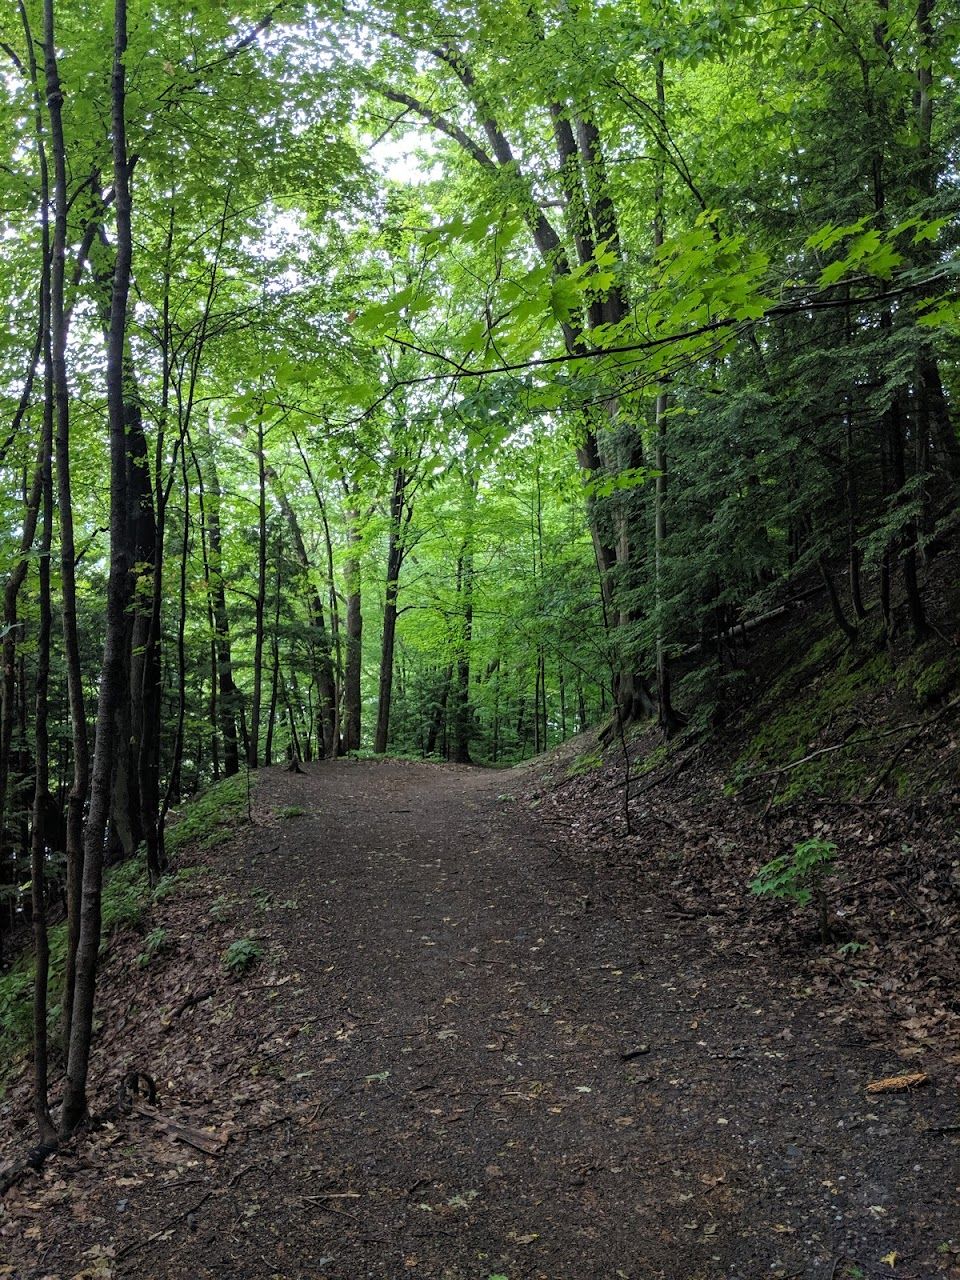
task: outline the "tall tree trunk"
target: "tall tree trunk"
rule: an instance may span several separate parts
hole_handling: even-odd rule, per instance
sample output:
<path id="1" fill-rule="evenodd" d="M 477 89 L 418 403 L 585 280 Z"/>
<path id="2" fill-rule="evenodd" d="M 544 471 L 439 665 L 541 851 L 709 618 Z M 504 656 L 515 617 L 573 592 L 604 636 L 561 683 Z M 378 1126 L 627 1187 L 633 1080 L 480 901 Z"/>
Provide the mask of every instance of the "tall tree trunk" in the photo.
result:
<path id="1" fill-rule="evenodd" d="M 334 565 L 333 542 L 327 514 L 327 504 L 299 439 L 294 432 L 294 440 L 316 500 L 324 533 L 327 592 L 330 622 L 330 638 L 332 643 L 333 685 L 332 720 L 325 729 L 325 736 L 333 745 L 332 755 L 338 755 L 343 750 L 350 750 L 343 740 L 341 711 L 344 680 L 344 666 L 339 607 Z M 329 653 L 331 645 L 326 645 Z"/>
<path id="2" fill-rule="evenodd" d="M 273 758 L 273 749 L 280 675 L 280 654 L 279 643 L 282 589 L 282 575 L 283 547 L 282 540 L 278 539 L 275 553 L 276 573 L 274 588 L 274 600 L 273 623 L 271 635 L 271 687 L 264 752 L 264 764 L 270 768 Z"/>
<path id="3" fill-rule="evenodd" d="M 354 507 L 348 507 L 346 511 L 347 536 L 349 553 L 344 563 L 343 573 L 346 598 L 346 650 L 344 680 L 344 743 L 346 751 L 357 751 L 361 743 L 362 697 L 361 691 L 363 618 L 362 613 L 362 589 L 359 550 L 362 538 L 359 526 L 359 513 Z"/>
<path id="4" fill-rule="evenodd" d="M 33 1010 L 34 1110 L 40 1141 L 46 1143 L 55 1140 L 56 1134 L 50 1115 L 48 1099 L 48 1024 L 49 944 L 46 914 L 46 884 L 45 865 L 51 798 L 49 794 L 49 744 L 48 721 L 51 637 L 52 627 L 50 562 L 52 550 L 53 514 L 53 489 L 52 466 L 54 409 L 49 330 L 45 340 L 45 392 L 43 418 L 43 514 L 39 556 L 39 622 L 34 724 L 35 776 L 31 842 L 31 887 L 35 966 Z"/>
<path id="5" fill-rule="evenodd" d="M 654 566 L 656 622 L 655 645 L 656 680 L 659 723 L 665 737 L 671 737 L 683 722 L 672 706 L 670 669 L 664 626 L 664 590 L 663 586 L 667 527 L 667 498 L 668 476 L 667 430 L 668 395 L 666 381 L 661 381 L 658 386 L 655 407 L 655 466 L 656 472 L 654 502 Z M 653 241 L 655 254 L 663 246 L 666 234 L 665 191 L 666 156 L 662 137 L 658 142 L 655 168 Z M 666 130 L 665 75 L 664 60 L 658 56 L 655 70 L 657 113 L 662 130 Z"/>
<path id="6" fill-rule="evenodd" d="M 180 452 L 180 467 L 183 498 L 182 537 L 180 550 L 177 631 L 177 718 L 169 777 L 160 808 L 157 825 L 159 838 L 162 842 L 167 816 L 172 805 L 178 803 L 182 789 L 182 767 L 184 746 L 187 697 L 186 686 L 187 571 L 190 543 L 190 493 L 186 449 Z"/>
<path id="7" fill-rule="evenodd" d="M 83 884 L 73 1010 L 60 1129 L 61 1137 L 69 1136 L 88 1114 L 87 1083 L 92 1037 L 98 951 L 100 943 L 104 835 L 110 811 L 110 789 L 115 755 L 113 729 L 125 691 L 125 616 L 130 594 L 131 549 L 128 543 L 125 363 L 127 307 L 132 260 L 131 201 L 126 136 L 126 101 L 125 58 L 127 46 L 126 0 L 114 0 L 114 34 L 111 88 L 111 115 L 117 242 L 107 349 L 107 395 L 110 436 L 110 565 L 107 589 L 107 612 L 88 817 L 85 829 Z"/>
<path id="8" fill-rule="evenodd" d="M 960 481 L 960 444 L 944 394 L 936 357 L 932 346 L 924 345 L 918 354 L 917 367 L 917 395 L 918 431 L 929 439 L 934 459 L 954 482 Z M 917 185 L 922 199 L 929 200 L 936 194 L 937 174 L 932 141 L 933 120 L 935 97 L 933 79 L 935 44 L 933 17 L 936 0 L 917 0 L 916 22 L 920 48 L 916 74 L 917 78 L 916 103 L 919 171 Z"/>
<path id="9" fill-rule="evenodd" d="M 455 676 L 452 689 L 451 727 L 453 735 L 453 759 L 456 763 L 471 764 L 470 748 L 473 713 L 470 697 L 471 654 L 473 634 L 474 592 L 474 522 L 478 484 L 471 455 L 468 451 L 465 463 L 464 491 L 462 505 L 462 518 L 464 537 L 457 568 L 458 599 L 460 615 L 455 658 Z M 538 719 L 537 732 L 539 737 L 540 723 Z"/>
<path id="10" fill-rule="evenodd" d="M 41 1144 L 56 1139 L 48 1102 L 48 1027 L 49 943 L 46 914 L 46 834 L 48 813 L 53 806 L 49 794 L 49 695 L 52 619 L 51 594 L 51 563 L 53 528 L 53 485 L 52 462 L 55 408 L 51 324 L 51 256 L 49 168 L 44 140 L 38 66 L 27 13 L 21 2 L 20 12 L 27 44 L 30 76 L 34 94 L 40 179 L 41 264 L 41 328 L 43 353 L 44 388 L 40 456 L 38 467 L 42 497 L 42 517 L 38 564 L 39 621 L 37 639 L 34 727 L 34 778 L 30 850 L 32 921 L 35 956 L 33 1003 L 33 1108 Z"/>
<path id="11" fill-rule="evenodd" d="M 195 458 L 199 488 L 199 497 L 203 507 L 207 538 L 208 586 L 213 614 L 219 701 L 220 730 L 223 746 L 223 769 L 225 776 L 234 776 L 239 769 L 238 729 L 239 695 L 234 681 L 229 619 L 225 591 L 222 552 L 222 537 L 220 516 L 222 495 L 209 422 L 203 418 L 204 451 L 202 464 Z"/>
<path id="12" fill-rule="evenodd" d="M 407 473 L 403 467 L 396 467 L 394 473 L 390 509 L 384 607 L 377 718 L 374 743 L 374 752 L 381 755 L 387 751 L 394 672 L 394 662 L 400 574 L 405 554 L 404 535 L 405 527 L 409 522 L 412 510 L 407 501 Z"/>
<path id="13" fill-rule="evenodd" d="M 437 743 L 447 719 L 447 708 L 453 675 L 453 666 L 449 663 L 442 673 L 439 693 L 434 706 L 425 742 L 425 755 L 432 755 L 437 747 Z"/>
<path id="14" fill-rule="evenodd" d="M 248 751 L 248 766 L 255 770 L 259 764 L 259 744 L 263 679 L 264 622 L 267 584 L 267 520 L 266 497 L 266 466 L 264 452 L 264 432 L 263 413 L 262 408 L 258 415 L 254 446 L 257 464 L 258 494 L 257 571 L 257 589 L 254 604 L 254 667 Z"/>
<path id="15" fill-rule="evenodd" d="M 8 847 L 7 834 L 8 795 L 11 781 L 14 729 L 17 717 L 17 640 L 21 626 L 18 617 L 19 594 L 28 571 L 29 559 L 35 537 L 43 486 L 43 444 L 41 440 L 39 458 L 25 503 L 18 558 L 6 581 L 4 592 L 2 655 L 2 711 L 0 715 L 0 858 L 4 857 Z M 16 883 L 15 869 L 9 882 Z M 4 957 L 0 944 L 0 960 Z M 28 381 L 32 387 L 32 376 Z"/>

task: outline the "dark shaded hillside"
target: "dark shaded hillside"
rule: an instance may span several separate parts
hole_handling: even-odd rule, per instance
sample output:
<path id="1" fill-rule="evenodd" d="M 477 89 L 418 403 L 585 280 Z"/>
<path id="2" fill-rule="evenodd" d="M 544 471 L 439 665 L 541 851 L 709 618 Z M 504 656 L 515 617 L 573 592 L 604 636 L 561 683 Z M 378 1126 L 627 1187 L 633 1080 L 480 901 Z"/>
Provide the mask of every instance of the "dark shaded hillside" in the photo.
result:
<path id="1" fill-rule="evenodd" d="M 906 1060 L 932 1050 L 955 1071 L 960 1065 L 960 997 L 956 985 L 960 948 L 960 651 L 955 631 L 960 602 L 957 554 L 953 548 L 931 562 L 927 590 L 933 603 L 931 635 L 918 647 L 905 626 L 893 644 L 884 645 L 880 625 L 867 619 L 853 647 L 835 626 L 821 596 L 813 595 L 763 626 L 742 634 L 738 648 L 725 654 L 724 697 L 714 728 L 692 728 L 665 746 L 655 728 L 632 730 L 622 742 L 613 724 L 600 737 L 586 734 L 536 770 L 537 801 L 553 823 L 577 830 L 585 858 L 624 874 L 646 892 L 657 883 L 667 909 L 680 918 L 701 920 L 708 936 L 746 953 L 773 947 L 843 1019 L 865 1026 L 886 1043 L 896 1042 Z M 750 893 L 749 885 L 762 866 L 813 839 L 837 846 L 825 886 L 831 939 L 823 945 L 815 906 Z M 655 832 L 656 857 L 649 857 L 650 832 Z M 631 834 L 626 833 L 625 802 L 628 794 Z M 705 682 L 702 666 L 691 679 Z"/>

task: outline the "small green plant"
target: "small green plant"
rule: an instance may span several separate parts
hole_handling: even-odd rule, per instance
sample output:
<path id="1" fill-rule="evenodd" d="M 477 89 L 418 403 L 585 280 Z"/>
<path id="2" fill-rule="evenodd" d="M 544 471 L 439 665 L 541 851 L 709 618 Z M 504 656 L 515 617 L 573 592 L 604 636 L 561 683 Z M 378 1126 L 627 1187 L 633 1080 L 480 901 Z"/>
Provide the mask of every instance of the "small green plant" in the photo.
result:
<path id="1" fill-rule="evenodd" d="M 307 815 L 308 811 L 306 808 L 296 805 L 291 805 L 280 808 L 277 812 L 277 816 L 281 819 L 285 820 Z"/>
<path id="2" fill-rule="evenodd" d="M 219 923 L 224 921 L 230 913 L 234 904 L 230 896 L 226 894 L 219 894 L 211 904 L 209 910 L 209 914 L 212 919 Z"/>
<path id="3" fill-rule="evenodd" d="M 146 968 L 154 958 L 171 950 L 167 930 L 161 926 L 152 930 L 146 937 L 144 949 L 137 957 L 137 963 L 140 968 Z"/>
<path id="4" fill-rule="evenodd" d="M 838 949 L 838 954 L 844 958 L 855 955 L 866 948 L 867 944 L 859 941 L 851 940 L 841 945 Z"/>
<path id="5" fill-rule="evenodd" d="M 830 937 L 827 896 L 824 884 L 825 878 L 834 869 L 837 846 L 832 842 L 815 837 L 797 844 L 792 853 L 775 858 L 763 866 L 748 886 L 754 894 L 785 899 L 803 907 L 813 901 L 818 912 L 821 940 L 825 945 Z"/>
<path id="6" fill-rule="evenodd" d="M 262 947 L 256 940 L 247 937 L 236 940 L 229 945 L 223 955 L 224 967 L 235 977 L 240 977 L 246 974 L 249 970 L 264 953 Z"/>

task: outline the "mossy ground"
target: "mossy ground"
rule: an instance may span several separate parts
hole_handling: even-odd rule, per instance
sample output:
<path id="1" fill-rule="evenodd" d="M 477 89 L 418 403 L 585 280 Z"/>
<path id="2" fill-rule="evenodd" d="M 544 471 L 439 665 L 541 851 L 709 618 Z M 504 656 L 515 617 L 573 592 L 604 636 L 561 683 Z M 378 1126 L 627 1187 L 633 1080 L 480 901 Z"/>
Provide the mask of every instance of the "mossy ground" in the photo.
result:
<path id="1" fill-rule="evenodd" d="M 760 774 L 776 789 L 772 803 L 781 805 L 805 796 L 851 798 L 863 793 L 898 743 L 883 733 L 946 697 L 960 679 L 960 656 L 936 638 L 915 649 L 905 648 L 892 654 L 881 646 L 877 625 L 863 627 L 858 644 L 852 648 L 821 616 L 810 623 L 802 657 L 784 667 L 759 700 L 748 721 L 749 739 L 730 771 L 730 792 L 740 791 Z M 892 779 L 901 795 L 911 794 L 916 782 L 908 767 L 893 771 Z M 819 748 L 849 744 L 798 764 Z"/>

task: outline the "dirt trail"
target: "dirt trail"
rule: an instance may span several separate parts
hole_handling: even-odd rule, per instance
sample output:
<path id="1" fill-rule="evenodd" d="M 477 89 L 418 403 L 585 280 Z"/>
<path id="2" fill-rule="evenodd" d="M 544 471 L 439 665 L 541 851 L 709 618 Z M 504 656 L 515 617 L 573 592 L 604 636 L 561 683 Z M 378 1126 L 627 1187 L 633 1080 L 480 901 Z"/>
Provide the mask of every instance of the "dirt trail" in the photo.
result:
<path id="1" fill-rule="evenodd" d="M 138 1200 L 136 1229 L 107 1221 L 121 1250 L 116 1274 L 143 1277 L 421 1278 L 425 1280 L 693 1280 L 957 1275 L 940 1244 L 958 1235 L 956 1135 L 923 1132 L 954 1121 L 954 1100 L 937 1087 L 871 1098 L 864 1085 L 901 1065 L 857 1040 L 849 1025 L 835 1026 L 760 957 L 718 960 L 696 920 L 666 919 L 656 898 L 618 909 L 603 882 L 569 855 L 563 830 L 540 821 L 519 794 L 523 775 L 395 762 L 341 762 L 314 767 L 303 777 L 267 770 L 256 792 L 261 818 L 240 847 L 237 884 L 273 895 L 270 929 L 283 980 L 251 1008 L 291 1031 L 248 1064 L 260 1079 L 273 1077 L 278 1121 L 247 1134 L 215 1165 L 199 1160 L 194 1185 Z M 188 1219 L 151 1241 L 202 1195 L 215 1189 Z"/>

